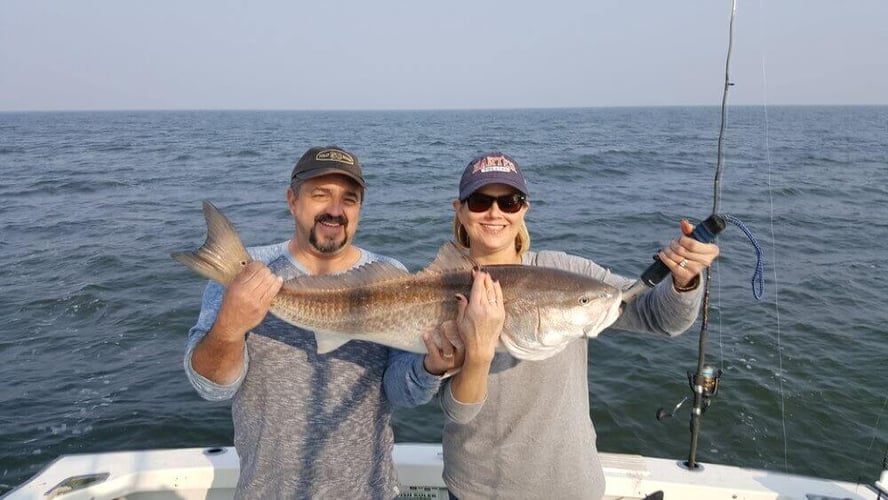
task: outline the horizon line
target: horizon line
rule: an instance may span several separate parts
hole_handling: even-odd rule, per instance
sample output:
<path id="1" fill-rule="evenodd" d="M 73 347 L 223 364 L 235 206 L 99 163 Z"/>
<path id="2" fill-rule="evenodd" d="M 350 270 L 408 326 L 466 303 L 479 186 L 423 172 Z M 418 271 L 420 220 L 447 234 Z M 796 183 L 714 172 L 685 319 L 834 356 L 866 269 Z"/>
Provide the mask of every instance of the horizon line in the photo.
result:
<path id="1" fill-rule="evenodd" d="M 112 108 L 6 109 L 0 109 L 0 113 L 67 113 L 90 112 L 96 113 L 105 112 L 401 112 L 496 111 L 563 110 L 598 109 L 659 108 L 691 108 L 720 107 L 720 104 L 662 104 L 648 105 L 610 105 L 588 106 L 546 106 L 470 108 L 455 107 L 451 108 L 248 108 Z M 727 104 L 728 108 L 826 107 L 886 107 L 888 103 L 822 104 Z"/>

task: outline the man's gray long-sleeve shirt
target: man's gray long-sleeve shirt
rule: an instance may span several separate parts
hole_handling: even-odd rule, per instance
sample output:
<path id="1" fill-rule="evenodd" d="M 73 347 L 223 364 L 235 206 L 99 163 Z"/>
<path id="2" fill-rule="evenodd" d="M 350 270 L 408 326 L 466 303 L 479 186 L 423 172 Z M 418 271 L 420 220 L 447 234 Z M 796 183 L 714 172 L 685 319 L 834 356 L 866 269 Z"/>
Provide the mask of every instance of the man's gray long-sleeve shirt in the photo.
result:
<path id="1" fill-rule="evenodd" d="M 241 470 L 236 494 L 239 498 L 393 498 L 399 491 L 391 455 L 394 440 L 390 424 L 392 405 L 412 406 L 429 401 L 440 385 L 440 378 L 427 373 L 422 366 L 423 357 L 365 341 L 352 341 L 327 354 L 318 354 L 313 333 L 290 325 L 271 315 L 249 333 L 244 354 L 244 367 L 239 378 L 229 386 L 216 384 L 195 372 L 191 364 L 192 351 L 213 325 L 222 301 L 223 286 L 211 281 L 205 289 L 199 319 L 190 331 L 184 362 L 188 378 L 201 396 L 211 400 L 233 399 L 234 443 L 239 454 Z M 286 241 L 278 244 L 248 249 L 253 258 L 265 262 L 274 273 L 286 279 L 307 273 L 304 267 L 289 254 Z M 403 268 L 399 262 L 361 249 L 361 256 L 355 267 L 376 260 L 382 260 Z"/>

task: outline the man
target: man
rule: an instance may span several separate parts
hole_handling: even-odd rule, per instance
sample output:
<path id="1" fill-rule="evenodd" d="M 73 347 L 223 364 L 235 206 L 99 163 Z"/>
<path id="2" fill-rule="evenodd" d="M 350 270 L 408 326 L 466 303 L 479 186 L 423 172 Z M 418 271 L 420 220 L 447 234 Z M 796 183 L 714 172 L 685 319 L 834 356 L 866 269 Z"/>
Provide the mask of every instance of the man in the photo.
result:
<path id="1" fill-rule="evenodd" d="M 232 399 L 235 445 L 241 460 L 236 498 L 393 498 L 399 492 L 391 455 L 393 437 L 390 424 L 392 404 L 411 406 L 427 402 L 440 386 L 441 374 L 462 362 L 449 345 L 439 349 L 427 339 L 428 355 L 419 356 L 363 341 L 351 341 L 329 354 L 318 355 L 313 333 L 287 324 L 266 312 L 284 280 L 297 276 L 339 273 L 378 259 L 403 268 L 399 261 L 353 246 L 366 186 L 357 156 L 336 146 L 310 148 L 294 166 L 286 199 L 296 226 L 290 241 L 248 249 L 253 259 L 226 289 L 212 281 L 206 287 L 197 324 L 190 329 L 184 364 L 190 381 L 202 397 L 211 400 Z"/>

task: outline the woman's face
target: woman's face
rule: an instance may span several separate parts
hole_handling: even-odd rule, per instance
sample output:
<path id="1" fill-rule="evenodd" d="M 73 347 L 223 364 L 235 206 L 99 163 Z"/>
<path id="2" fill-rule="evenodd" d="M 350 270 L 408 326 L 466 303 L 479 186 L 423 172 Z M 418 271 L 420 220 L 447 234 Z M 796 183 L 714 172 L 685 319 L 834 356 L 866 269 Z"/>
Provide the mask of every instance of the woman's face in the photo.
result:
<path id="1" fill-rule="evenodd" d="M 502 209 L 499 202 L 490 203 L 486 210 L 479 212 L 471 211 L 469 202 L 461 203 L 456 199 L 453 204 L 459 219 L 468 234 L 470 245 L 470 254 L 476 258 L 490 257 L 494 258 L 501 257 L 504 263 L 511 263 L 516 255 L 515 242 L 519 230 L 524 223 L 524 218 L 529 206 L 526 201 L 521 201 L 521 207 L 516 213 L 508 213 Z M 503 184 L 491 184 L 481 188 L 472 195 L 479 194 L 491 197 L 498 197 L 512 195 L 521 195 L 513 188 Z M 483 205 L 486 200 L 482 200 L 478 205 Z"/>

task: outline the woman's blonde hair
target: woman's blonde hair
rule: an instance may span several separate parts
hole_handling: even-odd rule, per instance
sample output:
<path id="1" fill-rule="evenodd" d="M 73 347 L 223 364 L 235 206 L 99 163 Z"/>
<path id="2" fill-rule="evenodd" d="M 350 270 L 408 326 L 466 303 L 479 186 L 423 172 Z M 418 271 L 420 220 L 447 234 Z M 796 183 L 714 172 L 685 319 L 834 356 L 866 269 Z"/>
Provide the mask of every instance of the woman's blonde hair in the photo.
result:
<path id="1" fill-rule="evenodd" d="M 529 232 L 524 221 L 522 222 L 515 239 L 515 248 L 518 255 L 520 257 L 529 250 L 531 241 Z M 461 223 L 457 214 L 454 214 L 453 225 L 453 237 L 458 246 L 466 249 L 470 249 L 470 244 L 469 237 L 465 228 Z"/>

